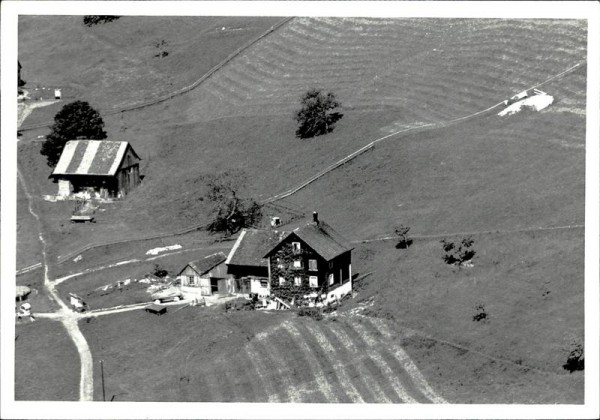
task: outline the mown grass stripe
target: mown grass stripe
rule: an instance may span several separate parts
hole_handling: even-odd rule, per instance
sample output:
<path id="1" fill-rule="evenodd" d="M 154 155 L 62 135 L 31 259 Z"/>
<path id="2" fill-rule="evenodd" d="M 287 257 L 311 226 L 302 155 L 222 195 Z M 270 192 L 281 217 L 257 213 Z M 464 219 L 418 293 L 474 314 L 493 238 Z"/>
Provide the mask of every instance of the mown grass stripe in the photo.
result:
<path id="1" fill-rule="evenodd" d="M 433 392 L 423 376 L 409 357 L 400 346 L 396 345 L 383 336 L 375 326 L 367 321 L 360 324 L 364 329 L 364 335 L 370 339 L 376 337 L 375 340 L 382 343 L 379 350 L 383 358 L 393 371 L 398 373 L 401 381 L 413 397 L 421 403 L 442 403 L 447 402 L 440 398 Z"/>
<path id="2" fill-rule="evenodd" d="M 328 350 L 324 349 L 314 337 L 306 328 L 303 322 L 296 322 L 289 330 L 290 333 L 296 336 L 296 338 L 304 342 L 303 347 L 312 354 L 312 358 L 316 362 L 315 367 L 321 371 L 327 383 L 333 398 L 333 402 L 350 403 L 356 401 L 352 397 L 345 392 L 345 388 L 340 378 L 339 370 L 335 368 L 328 356 Z"/>
<path id="3" fill-rule="evenodd" d="M 263 377 L 259 376 L 259 371 L 254 363 L 249 356 L 247 352 L 241 352 L 236 356 L 238 366 L 235 371 L 241 373 L 245 379 L 245 385 L 251 394 L 251 398 L 248 399 L 249 402 L 276 402 L 274 401 L 269 401 L 269 394 L 267 391 L 267 385 L 263 381 Z"/>
<path id="4" fill-rule="evenodd" d="M 293 380 L 295 385 L 302 393 L 302 402 L 307 403 L 323 403 L 334 402 L 328 393 L 326 388 L 328 384 L 320 376 L 320 371 L 314 367 L 310 359 L 311 355 L 292 334 L 288 331 L 288 323 L 286 322 L 277 331 L 277 333 L 270 336 L 269 341 L 273 346 L 278 348 L 282 356 L 281 360 L 289 369 L 289 375 Z"/>
<path id="5" fill-rule="evenodd" d="M 376 398 L 375 382 L 370 383 L 366 376 L 366 372 L 360 368 L 360 359 L 346 346 L 342 342 L 331 330 L 331 325 L 318 324 L 311 327 L 320 334 L 336 349 L 336 356 L 344 367 L 348 380 L 355 388 L 365 403 L 376 403 L 385 402 Z"/>
<path id="6" fill-rule="evenodd" d="M 275 380 L 278 384 L 276 388 L 279 394 L 281 402 L 286 402 L 299 403 L 308 400 L 307 390 L 294 383 L 290 374 L 290 370 L 284 361 L 286 360 L 285 353 L 276 345 L 272 345 L 273 338 L 278 332 L 279 328 L 272 331 L 266 336 L 258 337 L 254 340 L 254 344 L 259 354 L 263 356 L 266 361 L 267 368 L 266 372 L 269 372 L 269 376 Z"/>
<path id="7" fill-rule="evenodd" d="M 339 327 L 329 329 L 342 344 L 343 347 L 349 351 L 355 359 L 355 365 L 362 379 L 373 394 L 375 402 L 386 403 L 398 402 L 399 400 L 398 396 L 389 387 L 387 392 L 385 388 L 385 381 L 376 375 L 373 375 L 362 361 L 369 356 L 363 351 L 359 351 L 354 341 Z"/>
<path id="8" fill-rule="evenodd" d="M 274 403 L 283 401 L 281 397 L 280 398 L 281 387 L 276 386 L 277 378 L 271 378 L 266 376 L 269 370 L 264 362 L 262 357 L 255 348 L 253 342 L 246 344 L 246 354 L 256 374 L 258 381 L 257 385 L 264 389 L 267 396 L 267 402 Z"/>
<path id="9" fill-rule="evenodd" d="M 325 376 L 325 372 L 333 373 L 333 367 L 322 363 L 322 359 L 316 356 L 317 349 L 308 345 L 306 338 L 290 321 L 283 324 L 283 329 L 293 341 L 294 343 L 303 353 L 306 364 L 305 368 L 311 372 L 319 389 L 323 394 L 327 402 L 334 403 L 340 402 L 340 397 L 334 388 L 337 386 L 339 390 L 339 382 L 335 376 L 337 384 L 329 383 L 332 379 L 330 375 Z"/>
<path id="10" fill-rule="evenodd" d="M 231 358 L 221 364 L 223 367 L 222 372 L 227 386 L 225 389 L 224 396 L 227 402 L 252 402 L 256 401 L 256 395 L 247 374 L 248 367 L 241 364 L 239 359 L 237 357 Z"/>
<path id="11" fill-rule="evenodd" d="M 381 320 L 375 319 L 370 319 L 369 321 L 384 337 L 392 342 L 393 350 L 397 358 L 402 361 L 403 368 L 410 374 L 415 382 L 421 389 L 424 394 L 434 403 L 447 403 L 447 401 L 436 392 L 431 387 L 405 350 L 400 346 L 394 343 L 393 344 L 394 337 L 390 331 L 388 326 Z M 406 336 L 415 334 L 414 333 L 406 334 Z"/>
<path id="12" fill-rule="evenodd" d="M 353 336 L 356 341 L 362 343 L 366 349 L 370 358 L 382 372 L 382 377 L 385 377 L 389 382 L 394 391 L 403 402 L 410 403 L 418 403 L 418 401 L 412 396 L 409 393 L 402 382 L 400 381 L 398 373 L 393 371 L 383 358 L 377 348 L 383 344 L 370 339 L 370 337 L 364 337 L 365 331 L 357 322 L 352 325 L 345 321 L 344 327 L 351 337 Z"/>
<path id="13" fill-rule="evenodd" d="M 359 403 L 365 402 L 360 393 L 354 385 L 347 371 L 347 365 L 341 360 L 340 355 L 343 351 L 335 348 L 324 334 L 320 330 L 315 323 L 307 322 L 302 324 L 298 324 L 297 328 L 304 333 L 303 337 L 312 337 L 315 341 L 315 345 L 323 349 L 329 364 L 335 373 L 339 382 L 339 385 L 349 400 L 346 402 Z"/>

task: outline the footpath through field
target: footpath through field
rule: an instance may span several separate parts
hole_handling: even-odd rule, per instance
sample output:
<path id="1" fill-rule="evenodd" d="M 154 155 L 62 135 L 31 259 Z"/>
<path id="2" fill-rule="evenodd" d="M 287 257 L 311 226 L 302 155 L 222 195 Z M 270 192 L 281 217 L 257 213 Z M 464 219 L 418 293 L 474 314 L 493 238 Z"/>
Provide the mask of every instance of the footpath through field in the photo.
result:
<path id="1" fill-rule="evenodd" d="M 264 200 L 263 203 L 271 203 L 290 196 L 294 194 L 307 186 L 360 155 L 374 148 L 376 144 L 401 134 L 412 132 L 426 131 L 448 127 L 477 117 L 489 114 L 498 108 L 505 105 L 503 100 L 483 110 L 475 112 L 471 114 L 446 121 L 441 121 L 425 124 L 396 131 L 387 135 L 374 140 L 361 148 L 332 164 L 298 185 L 284 192 L 275 195 Z M 588 61 L 584 60 L 553 76 L 544 81 L 526 89 L 527 91 L 541 87 L 557 79 L 575 71 L 582 66 Z"/>
<path id="2" fill-rule="evenodd" d="M 19 167 L 18 169 L 18 178 L 20 182 L 28 200 L 28 210 L 35 219 L 38 226 L 38 237 L 42 244 L 42 266 L 44 270 L 44 287 L 47 291 L 50 299 L 54 301 L 59 305 L 58 318 L 64 326 L 69 336 L 73 341 L 79 354 L 81 366 L 80 374 L 79 401 L 93 401 L 93 371 L 92 356 L 87 341 L 79 329 L 76 315 L 60 297 L 56 291 L 54 283 L 50 280 L 49 273 L 47 250 L 47 243 L 45 239 L 40 219 L 33 207 L 33 198 L 29 192 Z"/>

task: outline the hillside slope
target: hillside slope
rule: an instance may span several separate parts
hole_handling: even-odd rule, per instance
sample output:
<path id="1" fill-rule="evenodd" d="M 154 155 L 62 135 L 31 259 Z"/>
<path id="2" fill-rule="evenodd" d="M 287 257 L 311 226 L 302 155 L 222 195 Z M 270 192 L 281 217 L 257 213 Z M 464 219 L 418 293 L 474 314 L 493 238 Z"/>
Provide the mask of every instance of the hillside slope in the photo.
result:
<path id="1" fill-rule="evenodd" d="M 552 35 L 548 32 L 551 22 L 473 21 L 400 20 L 381 24 L 377 22 L 334 21 L 338 32 L 330 36 L 300 36 L 301 31 L 318 34 L 323 26 L 333 26 L 327 19 L 296 19 L 243 53 L 196 90 L 161 107 L 124 115 L 119 119 L 109 119 L 113 131 L 126 130 L 147 158 L 144 169 L 149 181 L 127 204 L 128 211 L 150 206 L 157 217 L 161 217 L 167 197 L 171 198 L 168 224 L 187 221 L 187 214 L 203 214 L 205 209 L 193 187 L 201 174 L 241 167 L 247 172 L 250 192 L 259 197 L 266 197 L 295 185 L 321 169 L 375 139 L 406 126 L 457 117 L 486 108 L 522 89 L 545 80 L 585 58 L 584 43 L 581 38 L 586 26 L 572 22 L 554 22 Z M 335 92 L 345 106 L 346 114 L 332 134 L 306 141 L 295 140 L 292 113 L 301 92 L 315 84 Z M 557 100 L 571 122 L 553 135 L 579 136 L 581 132 L 567 129 L 582 122 L 585 105 L 585 74 L 571 75 L 568 83 L 555 82 Z M 380 91 L 373 89 L 373 76 L 388 68 L 384 80 L 391 85 Z M 433 47 L 442 49 L 456 61 L 430 52 Z M 425 45 L 426 33 L 439 33 L 439 37 Z M 399 45 L 408 50 L 401 54 L 390 53 Z M 396 78 L 401 72 L 410 82 L 400 83 Z M 388 98 L 403 97 L 390 108 Z M 545 58 L 533 61 L 530 57 L 533 51 Z M 338 191 L 346 190 L 344 184 L 335 183 Z M 258 64 L 269 68 L 269 73 L 258 68 Z M 374 32 L 368 40 L 361 34 Z M 357 64 L 350 67 L 345 59 Z M 295 65 L 287 66 L 293 57 Z M 487 151 L 482 143 L 480 153 Z M 213 93 L 224 86 L 218 95 Z"/>

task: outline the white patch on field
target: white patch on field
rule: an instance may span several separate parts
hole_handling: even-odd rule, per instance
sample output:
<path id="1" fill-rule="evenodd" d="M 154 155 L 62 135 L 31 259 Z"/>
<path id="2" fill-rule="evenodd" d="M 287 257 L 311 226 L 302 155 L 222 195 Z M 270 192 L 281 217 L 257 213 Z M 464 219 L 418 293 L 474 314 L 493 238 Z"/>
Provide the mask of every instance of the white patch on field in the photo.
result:
<path id="1" fill-rule="evenodd" d="M 151 249 L 146 252 L 146 255 L 156 255 L 160 253 L 161 252 L 163 252 L 171 250 L 181 249 L 183 247 L 179 244 L 169 246 L 156 248 Z"/>
<path id="2" fill-rule="evenodd" d="M 550 95 L 545 94 L 539 94 L 527 97 L 524 99 L 514 103 L 510 105 L 497 114 L 500 116 L 512 115 L 519 112 L 524 109 L 530 109 L 536 111 L 540 111 L 546 108 L 553 103 L 554 97 Z"/>
<path id="3" fill-rule="evenodd" d="M 78 255 L 77 257 L 73 259 L 73 262 L 78 262 L 82 260 L 82 255 Z"/>

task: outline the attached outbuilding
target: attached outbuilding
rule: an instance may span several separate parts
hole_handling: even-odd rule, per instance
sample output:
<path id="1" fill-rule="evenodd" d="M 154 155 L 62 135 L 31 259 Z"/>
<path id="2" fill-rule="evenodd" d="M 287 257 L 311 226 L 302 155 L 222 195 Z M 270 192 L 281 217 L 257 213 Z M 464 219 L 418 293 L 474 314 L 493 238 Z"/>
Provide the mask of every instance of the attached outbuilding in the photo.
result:
<path id="1" fill-rule="evenodd" d="M 236 292 L 234 283 L 232 279 L 227 278 L 225 261 L 227 257 L 224 253 L 219 252 L 198 260 L 190 262 L 185 266 L 177 276 L 181 283 L 181 287 L 195 287 L 200 288 L 201 296 L 209 296 L 215 294 L 227 294 Z"/>
<path id="2" fill-rule="evenodd" d="M 235 286 L 238 293 L 245 294 L 255 293 L 260 296 L 268 296 L 270 292 L 268 260 L 265 258 L 265 254 L 270 250 L 285 236 L 285 232 L 275 230 L 249 229 L 243 229 L 228 256 L 226 262 L 228 276 L 235 281 Z"/>
<path id="3" fill-rule="evenodd" d="M 129 143 L 125 141 L 99 140 L 71 140 L 66 143 L 58 163 L 50 176 L 58 185 L 58 196 L 67 197 L 77 193 L 88 192 L 91 197 L 106 198 L 122 198 L 140 184 L 140 175 L 139 166 L 140 158 Z"/>

